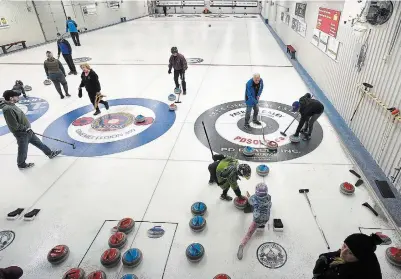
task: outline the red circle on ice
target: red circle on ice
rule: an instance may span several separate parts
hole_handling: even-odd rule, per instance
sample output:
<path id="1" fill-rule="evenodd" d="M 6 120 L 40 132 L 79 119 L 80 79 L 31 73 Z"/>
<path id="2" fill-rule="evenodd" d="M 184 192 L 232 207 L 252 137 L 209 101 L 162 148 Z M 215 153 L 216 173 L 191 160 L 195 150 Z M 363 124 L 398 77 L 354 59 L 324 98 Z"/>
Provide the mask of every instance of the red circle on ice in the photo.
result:
<path id="1" fill-rule="evenodd" d="M 92 123 L 94 119 L 91 117 L 81 117 L 83 118 L 79 118 L 74 121 L 73 121 L 72 125 L 75 126 L 83 126 L 88 125 Z"/>

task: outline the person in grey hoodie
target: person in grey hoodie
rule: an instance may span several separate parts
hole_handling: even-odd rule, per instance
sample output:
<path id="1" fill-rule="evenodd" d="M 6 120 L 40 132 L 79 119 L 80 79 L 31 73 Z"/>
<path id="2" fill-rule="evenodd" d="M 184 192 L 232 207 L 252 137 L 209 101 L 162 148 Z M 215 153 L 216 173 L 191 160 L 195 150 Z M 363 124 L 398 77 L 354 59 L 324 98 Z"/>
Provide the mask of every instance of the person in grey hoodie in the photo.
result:
<path id="1" fill-rule="evenodd" d="M 66 75 L 65 70 L 63 66 L 59 60 L 53 57 L 53 54 L 49 51 L 47 51 L 46 54 L 47 58 L 44 62 L 44 67 L 46 74 L 47 78 L 51 80 L 53 83 L 55 87 L 61 98 L 62 99 L 64 99 L 64 96 L 62 92 L 60 84 L 63 86 L 65 93 L 67 97 L 71 97 L 71 96 L 68 92 L 68 85 L 66 79 L 65 80 Z"/>
<path id="2" fill-rule="evenodd" d="M 29 142 L 35 146 L 42 151 L 51 159 L 55 157 L 61 153 L 61 150 L 57 150 L 53 151 L 48 147 L 44 144 L 41 141 L 34 133 L 31 128 L 31 124 L 21 109 L 16 106 L 19 100 L 20 93 L 16 92 L 12 90 L 6 90 L 3 94 L 4 101 L 0 101 L 0 109 L 2 109 L 5 120 L 10 131 L 15 137 L 17 141 L 18 147 L 18 151 L 17 164 L 20 169 L 25 169 L 33 167 L 35 165 L 32 163 L 26 163 Z"/>
<path id="3" fill-rule="evenodd" d="M 270 215 L 271 205 L 272 207 L 271 197 L 268 193 L 268 189 L 266 183 L 260 183 L 256 185 L 255 194 L 251 196 L 248 200 L 249 204 L 253 206 L 253 221 L 250 226 L 247 233 L 243 239 L 239 247 L 237 254 L 238 259 L 241 260 L 243 257 L 243 250 L 245 246 L 250 239 L 257 228 L 261 229 L 265 229 L 265 224 L 269 221 Z"/>
<path id="4" fill-rule="evenodd" d="M 169 67 L 168 74 L 171 74 L 171 70 L 174 69 L 174 78 L 175 86 L 176 86 L 175 90 L 179 90 L 179 83 L 178 78 L 180 77 L 182 81 L 182 86 L 183 94 L 186 95 L 186 89 L 185 72 L 187 71 L 188 67 L 187 62 L 184 56 L 180 53 L 178 53 L 178 51 L 177 47 L 172 47 L 171 50 L 171 55 L 169 61 Z"/>

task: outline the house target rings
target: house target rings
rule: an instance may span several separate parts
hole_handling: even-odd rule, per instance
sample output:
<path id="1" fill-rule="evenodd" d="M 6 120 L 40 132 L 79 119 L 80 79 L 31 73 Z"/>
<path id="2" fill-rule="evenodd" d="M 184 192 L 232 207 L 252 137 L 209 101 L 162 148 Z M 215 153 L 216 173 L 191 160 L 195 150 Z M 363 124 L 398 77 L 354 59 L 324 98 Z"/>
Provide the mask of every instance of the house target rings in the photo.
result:
<path id="1" fill-rule="evenodd" d="M 258 248 L 256 254 L 259 262 L 264 266 L 268 268 L 275 269 L 282 267 L 287 261 L 287 255 L 286 251 L 280 244 L 273 242 L 268 242 L 261 244 Z"/>

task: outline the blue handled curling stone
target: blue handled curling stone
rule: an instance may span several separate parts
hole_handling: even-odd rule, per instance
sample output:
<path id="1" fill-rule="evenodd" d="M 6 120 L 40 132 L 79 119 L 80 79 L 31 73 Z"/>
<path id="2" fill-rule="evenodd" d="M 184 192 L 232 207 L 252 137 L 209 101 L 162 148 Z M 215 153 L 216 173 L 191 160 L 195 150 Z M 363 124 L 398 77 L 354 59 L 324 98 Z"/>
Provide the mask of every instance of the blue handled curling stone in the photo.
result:
<path id="1" fill-rule="evenodd" d="M 293 135 L 292 134 L 289 138 L 292 143 L 299 143 L 301 139 L 299 136 L 297 137 Z"/>
<path id="2" fill-rule="evenodd" d="M 206 221 L 204 217 L 200 216 L 195 216 L 190 220 L 189 225 L 192 231 L 196 232 L 200 232 L 204 230 L 206 226 Z"/>
<path id="3" fill-rule="evenodd" d="M 43 81 L 44 85 L 48 86 L 46 85 L 51 85 L 52 83 L 53 82 L 49 79 L 46 79 L 44 82 Z"/>
<path id="4" fill-rule="evenodd" d="M 207 207 L 205 203 L 201 202 L 195 202 L 191 207 L 191 211 L 193 215 L 198 215 L 203 216 L 207 210 Z"/>
<path id="5" fill-rule="evenodd" d="M 205 250 L 203 246 L 199 243 L 193 243 L 189 245 L 186 250 L 186 256 L 189 261 L 194 262 L 199 262 L 203 257 L 205 253 Z"/>
<path id="6" fill-rule="evenodd" d="M 110 268 L 115 266 L 120 262 L 121 258 L 121 253 L 118 249 L 114 248 L 110 248 L 103 253 L 100 260 L 102 265 L 107 268 Z"/>
<path id="7" fill-rule="evenodd" d="M 249 146 L 245 147 L 243 150 L 243 154 L 248 157 L 254 156 L 256 152 L 254 148 Z"/>
<path id="8" fill-rule="evenodd" d="M 147 233 L 149 238 L 159 238 L 164 235 L 165 231 L 161 226 L 154 226 L 154 227 L 148 230 Z"/>
<path id="9" fill-rule="evenodd" d="M 135 123 L 142 123 L 146 121 L 146 120 L 145 116 L 141 115 L 137 115 L 135 118 Z"/>
<path id="10" fill-rule="evenodd" d="M 105 273 L 106 272 L 100 271 L 102 270 L 98 270 L 93 272 L 88 275 L 87 279 L 106 279 L 107 277 Z"/>
<path id="11" fill-rule="evenodd" d="M 117 231 L 122 232 L 126 234 L 130 233 L 134 228 L 135 226 L 135 221 L 131 218 L 125 218 L 121 220 L 120 220 L 117 226 Z"/>
<path id="12" fill-rule="evenodd" d="M 174 103 L 173 103 L 169 105 L 169 109 L 170 111 L 174 111 L 177 110 L 177 105 Z"/>
<path id="13" fill-rule="evenodd" d="M 231 279 L 231 277 L 226 274 L 219 274 L 215 276 L 214 279 Z"/>
<path id="14" fill-rule="evenodd" d="M 258 166 L 257 165 L 256 172 L 257 174 L 263 177 L 267 176 L 269 173 L 269 167 L 266 165 L 262 164 Z"/>
<path id="15" fill-rule="evenodd" d="M 176 100 L 176 96 L 174 94 L 170 94 L 168 97 L 168 100 L 171 101 L 175 101 Z"/>
<path id="16" fill-rule="evenodd" d="M 276 151 L 278 147 L 278 146 L 277 142 L 273 141 L 267 141 L 266 146 L 270 151 Z"/>
<path id="17" fill-rule="evenodd" d="M 355 186 L 348 182 L 345 182 L 340 185 L 340 192 L 346 195 L 350 195 L 354 194 L 355 190 Z"/>
<path id="18" fill-rule="evenodd" d="M 32 89 L 32 87 L 28 85 L 25 85 L 24 88 L 25 91 L 31 91 Z"/>
<path id="19" fill-rule="evenodd" d="M 142 262 L 143 256 L 142 252 L 138 249 L 136 248 L 132 248 L 125 252 L 122 258 L 122 263 L 123 261 L 124 266 L 132 267 L 136 267 L 137 266 Z"/>
<path id="20" fill-rule="evenodd" d="M 120 278 L 122 279 L 138 279 L 138 277 L 134 274 L 127 274 L 123 275 L 124 276 Z"/>
<path id="21" fill-rule="evenodd" d="M 181 94 L 181 88 L 175 88 L 174 91 L 175 94 Z"/>
<path id="22" fill-rule="evenodd" d="M 248 201 L 247 197 L 243 196 L 241 198 L 237 197 L 234 198 L 234 204 L 237 209 L 242 210 L 246 207 Z"/>
<path id="23" fill-rule="evenodd" d="M 63 275 L 62 279 L 85 279 L 85 271 L 83 269 L 79 268 L 73 268 L 69 270 Z"/>
<path id="24" fill-rule="evenodd" d="M 110 248 L 115 248 L 120 249 L 124 247 L 126 245 L 127 241 L 127 237 L 125 233 L 121 232 L 115 232 L 114 234 L 110 236 L 108 243 Z"/>
<path id="25" fill-rule="evenodd" d="M 61 263 L 65 261 L 68 257 L 70 252 L 68 246 L 64 245 L 57 245 L 48 252 L 47 258 L 50 263 L 54 265 L 60 264 Z"/>

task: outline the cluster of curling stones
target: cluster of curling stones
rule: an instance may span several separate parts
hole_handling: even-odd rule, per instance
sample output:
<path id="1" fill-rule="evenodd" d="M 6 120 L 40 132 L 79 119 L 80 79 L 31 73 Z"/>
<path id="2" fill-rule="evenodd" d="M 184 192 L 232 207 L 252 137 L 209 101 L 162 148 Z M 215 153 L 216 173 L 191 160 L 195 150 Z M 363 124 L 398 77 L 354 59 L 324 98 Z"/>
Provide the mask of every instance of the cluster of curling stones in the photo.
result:
<path id="1" fill-rule="evenodd" d="M 256 149 L 250 146 L 246 146 L 243 150 L 243 154 L 247 157 L 253 157 L 256 153 Z M 267 141 L 265 144 L 265 145 L 269 151 L 273 152 L 277 151 L 278 147 L 278 143 L 274 141 Z"/>
<path id="2" fill-rule="evenodd" d="M 206 204 L 202 202 L 195 202 L 191 207 L 191 212 L 194 216 L 190 219 L 189 225 L 190 229 L 194 232 L 200 232 L 204 230 L 206 226 L 206 219 L 203 217 L 207 210 Z M 205 253 L 204 247 L 199 243 L 191 243 L 186 250 L 186 256 L 189 261 L 194 262 L 199 262 L 203 257 Z"/>

